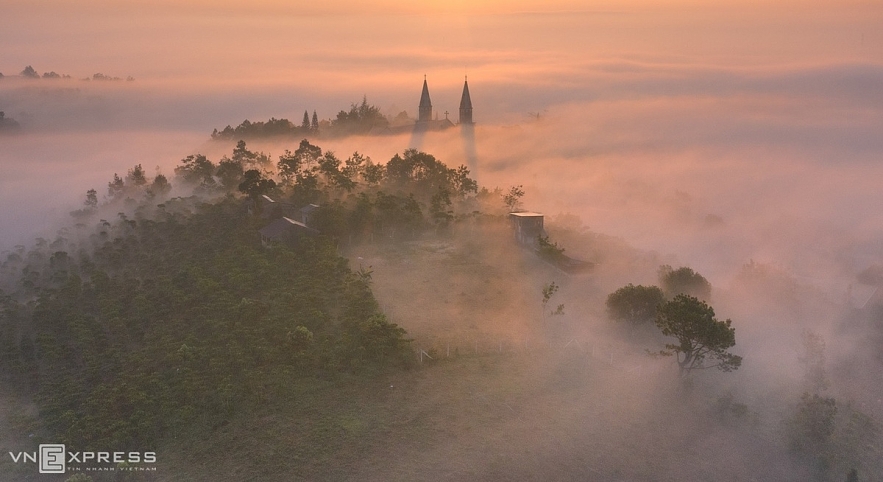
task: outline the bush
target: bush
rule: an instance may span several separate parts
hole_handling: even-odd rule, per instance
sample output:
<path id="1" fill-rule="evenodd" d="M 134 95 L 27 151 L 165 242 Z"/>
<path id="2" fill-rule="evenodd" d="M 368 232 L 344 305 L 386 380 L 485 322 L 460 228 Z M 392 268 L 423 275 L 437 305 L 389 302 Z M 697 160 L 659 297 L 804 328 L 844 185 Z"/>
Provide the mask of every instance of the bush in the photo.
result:
<path id="1" fill-rule="evenodd" d="M 641 324 L 650 322 L 655 318 L 657 309 L 664 301 L 664 296 L 662 290 L 655 286 L 646 286 L 629 284 L 611 293 L 607 298 L 606 304 L 608 314 L 612 320 L 627 322 L 634 324 Z"/>

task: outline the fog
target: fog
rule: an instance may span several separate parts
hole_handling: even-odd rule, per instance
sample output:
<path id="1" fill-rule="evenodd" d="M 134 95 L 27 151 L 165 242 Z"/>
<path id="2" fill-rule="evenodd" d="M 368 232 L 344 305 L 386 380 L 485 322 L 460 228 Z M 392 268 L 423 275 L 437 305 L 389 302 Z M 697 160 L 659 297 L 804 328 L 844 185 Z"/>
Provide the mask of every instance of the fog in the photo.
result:
<path id="1" fill-rule="evenodd" d="M 215 9 L 198 2 L 183 8 L 150 1 L 128 10 L 93 1 L 77 12 L 60 2 L 40 14 L 23 2 L 13 2 L 0 27 L 0 109 L 22 125 L 21 131 L 0 136 L 0 252 L 54 233 L 82 203 L 88 188 L 103 194 L 111 177 L 141 163 L 148 172 L 170 175 L 181 158 L 199 151 L 216 162 L 233 144 L 208 141 L 212 129 L 275 117 L 299 122 L 305 110 L 327 120 L 364 96 L 390 116 L 404 110 L 415 118 L 424 74 L 437 117 L 455 120 L 464 77 L 468 75 L 476 128 L 380 137 L 317 138 L 311 142 L 344 158 L 356 150 L 380 163 L 409 147 L 418 147 L 452 166 L 467 165 L 482 187 L 524 186 L 523 208 L 546 214 L 549 232 L 573 256 L 597 263 L 592 275 L 571 278 L 502 248 L 452 241 L 452 253 L 466 246 L 479 250 L 512 296 L 527 299 L 553 278 L 563 286 L 558 298 L 568 306 L 562 330 L 588 347 L 617 344 L 636 356 L 655 338 L 646 333 L 631 339 L 610 327 L 602 305 L 607 294 L 627 283 L 654 284 L 658 265 L 689 266 L 710 279 L 718 318 L 733 318 L 744 367 L 734 374 L 708 375 L 697 385 L 715 396 L 730 389 L 767 423 L 778 423 L 800 389 L 800 333 L 809 329 L 826 339 L 833 395 L 858 402 L 881 422 L 883 410 L 873 376 L 880 368 L 865 325 L 848 324 L 871 291 L 857 283 L 855 274 L 872 265 L 883 265 L 883 163 L 883 8 L 868 3 L 836 8 L 821 2 L 795 12 L 763 7 L 611 2 L 589 12 L 565 1 L 547 8 L 524 1 L 510 8 L 493 2 L 474 11 L 460 4 L 414 11 L 387 1 L 371 14 L 339 1 L 305 13 L 267 2 L 248 12 L 227 3 Z M 374 263 L 381 305 L 424 344 L 450 343 L 439 331 L 465 338 L 489 335 L 515 345 L 542 334 L 527 313 L 537 303 L 501 300 L 458 270 L 437 286 L 375 252 L 351 253 Z M 612 375 L 600 380 L 604 397 L 624 397 L 628 410 L 611 413 L 595 397 L 586 412 L 561 416 L 575 423 L 559 432 L 566 453 L 599 448 L 588 438 L 628 425 L 610 438 L 619 445 L 640 434 L 630 418 L 654 424 L 661 417 L 642 397 L 659 386 L 620 384 Z M 537 397 L 524 396 L 516 419 L 500 427 L 501 433 L 529 438 L 530 411 L 564 396 L 551 381 Z M 632 457 L 658 458 L 664 474 L 677 472 L 669 454 L 638 444 Z M 752 438 L 742 433 L 729 440 L 712 429 L 705 439 L 723 453 Z M 254 140 L 248 146 L 276 157 L 298 141 Z M 24 66 L 73 76 L 65 80 L 17 78 Z M 452 303 L 444 309 L 418 316 L 433 296 L 449 288 Z M 440 446 L 419 455 L 421 460 L 459 456 L 472 463 L 454 447 Z M 528 377 L 533 384 L 561 367 L 541 364 Z M 764 265 L 765 278 L 746 281 L 745 264 Z M 113 82 L 83 81 L 97 72 L 136 80 Z M 478 328 L 464 321 L 477 303 L 485 303 Z M 540 276 L 509 284 L 524 264 Z M 757 447 L 733 456 L 757 461 Z M 564 376 L 581 390 L 590 390 L 580 377 Z M 413 302 L 402 308 L 391 301 L 404 296 Z M 428 268 L 447 259 L 444 247 Z M 733 465 L 728 472 L 742 476 L 749 472 Z M 478 474 L 497 474 L 491 463 Z M 688 440 L 687 428 L 674 439 Z M 759 446 L 775 445 L 767 436 Z"/>

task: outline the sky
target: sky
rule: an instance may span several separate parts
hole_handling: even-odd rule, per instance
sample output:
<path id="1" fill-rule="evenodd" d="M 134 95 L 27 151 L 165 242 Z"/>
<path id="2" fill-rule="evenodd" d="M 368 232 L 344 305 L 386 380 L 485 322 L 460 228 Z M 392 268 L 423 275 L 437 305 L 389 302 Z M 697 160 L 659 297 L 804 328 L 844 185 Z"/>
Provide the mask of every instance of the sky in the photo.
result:
<path id="1" fill-rule="evenodd" d="M 0 108 L 25 126 L 20 135 L 0 137 L 0 205 L 0 242 L 4 249 L 51 230 L 82 202 L 84 193 L 140 162 L 149 171 L 170 174 L 180 158 L 201 151 L 216 160 L 230 147 L 207 144 L 211 129 L 274 117 L 300 121 L 305 109 L 327 119 L 364 97 L 390 115 L 405 110 L 414 117 L 424 74 L 428 80 L 436 115 L 455 118 L 464 79 L 468 75 L 477 124 L 473 173 L 488 187 L 524 184 L 530 209 L 577 214 L 587 226 L 646 249 L 671 254 L 723 281 L 751 258 L 775 262 L 810 279 L 837 278 L 837 290 L 863 265 L 883 260 L 883 219 L 875 210 L 883 200 L 876 187 L 883 150 L 883 8 L 874 2 L 699 2 L 687 1 L 427 2 L 315 2 L 307 6 L 283 2 L 192 1 L 84 2 L 1 0 L 0 31 Z M 382 161 L 412 145 L 408 136 L 388 139 L 359 138 L 325 142 L 323 146 L 345 156 L 355 149 Z M 452 164 L 469 163 L 461 138 L 450 133 L 424 139 L 419 147 Z M 73 76 L 67 81 L 23 81 L 15 76 L 26 66 Z M 78 80 L 96 74 L 135 78 L 135 82 L 103 83 Z M 295 146 L 257 145 L 273 156 Z M 709 230 L 707 220 L 723 220 L 722 227 Z"/>

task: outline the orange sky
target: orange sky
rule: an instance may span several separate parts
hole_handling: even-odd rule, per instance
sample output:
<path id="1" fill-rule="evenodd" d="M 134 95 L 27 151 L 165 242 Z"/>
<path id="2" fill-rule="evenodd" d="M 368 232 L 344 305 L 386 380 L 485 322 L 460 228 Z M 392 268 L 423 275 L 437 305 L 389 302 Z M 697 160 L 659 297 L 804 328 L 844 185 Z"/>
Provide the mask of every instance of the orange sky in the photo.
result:
<path id="1" fill-rule="evenodd" d="M 694 197 L 697 217 L 712 213 L 733 221 L 734 232 L 751 233 L 737 224 L 741 215 L 746 225 L 763 213 L 771 233 L 782 210 L 837 220 L 850 213 L 851 223 L 877 236 L 879 192 L 868 185 L 844 198 L 847 187 L 879 178 L 877 170 L 864 167 L 879 162 L 883 101 L 883 7 L 876 3 L 791 2 L 769 7 L 760 2 L 584 2 L 439 2 L 415 8 L 413 2 L 314 1 L 308 10 L 288 2 L 176 1 L 62 1 L 0 0 L 0 72 L 12 78 L 28 64 L 40 72 L 55 71 L 79 79 L 97 73 L 138 79 L 135 83 L 103 84 L 79 81 L 0 81 L 0 108 L 34 133 L 6 142 L 0 153 L 0 167 L 13 174 L 0 179 L 0 205 L 19 203 L 57 209 L 63 217 L 88 188 L 103 186 L 112 172 L 123 172 L 137 162 L 170 170 L 178 158 L 199 148 L 214 128 L 273 117 L 300 120 L 305 109 L 327 119 L 365 96 L 386 113 L 415 112 L 424 73 L 428 78 L 437 114 L 457 111 L 463 76 L 467 74 L 481 136 L 478 143 L 479 178 L 494 185 L 525 183 L 536 210 L 572 210 L 603 232 L 623 236 L 646 247 L 677 252 L 681 239 L 664 245 L 669 219 L 630 222 L 683 190 Z M 832 177 L 827 166 L 840 161 L 858 166 L 826 196 L 804 196 Z M 407 140 L 353 141 L 378 159 L 408 147 Z M 450 162 L 462 163 L 462 145 L 439 138 L 422 146 Z M 766 173 L 742 167 L 744 162 L 778 166 L 779 180 L 793 172 L 809 172 L 801 182 L 772 182 Z M 0 227 L 43 218 L 12 210 L 0 214 Z M 760 251 L 751 239 L 732 251 L 735 265 Z M 564 184 L 547 165 L 553 159 L 573 171 Z M 511 127 L 533 121 L 537 112 L 548 118 L 546 130 Z M 353 145 L 327 146 L 347 155 Z M 652 170 L 662 164 L 671 168 L 663 174 Z M 787 252 L 797 235 L 782 244 Z"/>
<path id="2" fill-rule="evenodd" d="M 349 83 L 379 88 L 386 73 L 441 76 L 445 83 L 466 73 L 502 81 L 539 81 L 540 73 L 558 75 L 592 61 L 619 59 L 682 64 L 744 67 L 853 61 L 883 62 L 883 8 L 871 5 L 831 6 L 824 2 L 801 2 L 802 7 L 766 7 L 743 2 L 697 6 L 697 2 L 628 1 L 622 2 L 527 1 L 435 2 L 415 7 L 413 2 L 379 0 L 369 3 L 334 0 L 293 7 L 290 2 L 235 2 L 222 0 L 113 2 L 106 0 L 79 2 L 6 0 L 0 27 L 0 72 L 13 75 L 30 63 L 40 72 L 53 70 L 83 77 L 96 72 L 135 77 L 141 80 L 186 79 L 224 83 L 244 81 L 305 82 L 314 77 L 319 88 L 340 88 Z M 353 82 L 352 68 L 357 69 L 359 82 Z"/>

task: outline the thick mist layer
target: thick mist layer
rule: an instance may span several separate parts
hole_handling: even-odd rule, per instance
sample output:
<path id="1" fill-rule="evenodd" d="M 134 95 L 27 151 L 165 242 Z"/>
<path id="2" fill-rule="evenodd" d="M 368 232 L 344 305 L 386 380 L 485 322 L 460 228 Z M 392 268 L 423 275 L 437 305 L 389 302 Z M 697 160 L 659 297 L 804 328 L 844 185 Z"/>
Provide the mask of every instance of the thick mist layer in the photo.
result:
<path id="1" fill-rule="evenodd" d="M 548 105 L 537 117 L 518 115 L 492 99 L 505 93 L 476 79 L 471 82 L 478 126 L 468 134 L 455 129 L 424 134 L 420 147 L 452 165 L 467 164 L 484 186 L 525 185 L 527 207 L 549 213 L 572 212 L 595 230 L 622 237 L 643 248 L 676 254 L 714 277 L 731 273 L 749 259 L 783 263 L 803 277 L 818 278 L 850 274 L 879 258 L 879 195 L 873 180 L 878 174 L 883 101 L 876 87 L 883 78 L 883 68 L 867 64 L 835 64 L 794 69 L 708 69 L 622 61 L 617 69 L 593 64 L 580 71 L 588 100 Z M 23 81 L 8 78 L 0 88 L 0 97 L 25 127 L 19 135 L 5 136 L 0 160 L 7 171 L 1 196 L 23 207 L 5 214 L 4 243 L 34 235 L 27 220 L 46 219 L 47 208 L 63 211 L 77 207 L 77 198 L 90 187 L 104 192 L 104 180 L 137 164 L 170 172 L 181 157 L 198 150 L 219 158 L 228 146 L 205 144 L 211 127 L 238 123 L 238 117 L 260 120 L 273 116 L 297 119 L 313 100 L 303 93 L 298 108 L 255 107 L 265 115 L 233 114 L 224 121 L 214 105 L 233 102 L 221 92 L 188 99 L 182 107 L 179 96 L 157 85 L 82 86 L 61 93 L 51 80 Z M 323 148 L 345 155 L 358 150 L 382 163 L 414 140 L 405 134 L 399 137 L 316 139 Z M 454 104 L 451 85 L 433 91 L 437 105 Z M 486 115 L 521 117 L 507 126 L 481 122 Z M 294 142 L 251 146 L 277 156 Z M 48 191 L 66 204 L 45 203 Z M 163 125 L 174 117 L 178 125 Z M 189 114 L 176 118 L 179 109 Z"/>
<path id="2" fill-rule="evenodd" d="M 551 449 L 529 448 L 535 458 L 522 463 L 460 448 L 461 437 L 412 454 L 446 476 L 450 460 L 462 460 L 476 477 L 505 479 L 509 465 L 542 478 L 529 461 L 570 455 L 560 474 L 589 473 L 571 461 L 612 446 L 630 448 L 629 457 L 649 461 L 624 475 L 651 481 L 656 470 L 677 474 L 683 461 L 654 444 L 668 428 L 698 460 L 711 445 L 718 460 L 736 457 L 724 472 L 750 478 L 759 459 L 771 479 L 804 480 L 806 467 L 791 466 L 780 440 L 782 422 L 801 391 L 801 336 L 809 330 L 825 339 L 834 395 L 883 420 L 876 376 L 880 366 L 876 331 L 855 312 L 873 296 L 873 287 L 857 284 L 856 274 L 872 265 L 883 265 L 882 165 L 883 145 L 883 11 L 874 5 L 782 11 L 771 8 L 649 8 L 635 2 L 601 11 L 560 13 L 522 2 L 516 14 L 498 5 L 483 15 L 349 14 L 343 4 L 307 16 L 283 6 L 265 4 L 247 14 L 228 4 L 211 13 L 203 3 L 171 12 L 160 2 L 96 15 L 101 1 L 78 13 L 65 6 L 38 16 L 23 3 L 10 11 L 0 31 L 0 110 L 21 124 L 21 131 L 0 137 L 0 252 L 55 234 L 94 187 L 101 199 L 114 172 L 122 176 L 135 165 L 171 176 L 182 157 L 200 152 L 216 163 L 236 142 L 209 142 L 212 129 L 275 117 L 299 123 L 305 110 L 325 121 L 364 97 L 392 117 L 402 111 L 416 117 L 422 77 L 426 74 L 436 117 L 455 120 L 464 77 L 468 75 L 476 126 L 421 134 L 336 138 L 313 136 L 311 142 L 345 159 L 356 150 L 382 164 L 408 147 L 419 147 L 452 167 L 464 164 L 486 188 L 524 186 L 523 208 L 546 214 L 548 232 L 573 256 L 597 264 L 590 276 L 568 277 L 500 241 L 506 234 L 460 230 L 452 240 L 407 246 L 391 253 L 373 246 L 347 253 L 352 262 L 374 266 L 377 295 L 385 312 L 415 337 L 417 346 L 441 350 L 452 343 L 499 352 L 575 340 L 585 359 L 542 358 L 486 393 L 480 377 L 463 383 L 480 408 L 501 409 L 486 420 L 496 431 L 483 446 L 492 447 L 503 438 L 541 438 Z M 718 317 L 733 319 L 743 367 L 736 373 L 701 378 L 696 390 L 706 398 L 672 409 L 680 395 L 668 386 L 671 365 L 641 358 L 661 337 L 648 331 L 626 334 L 611 325 L 603 308 L 606 295 L 628 283 L 654 285 L 658 265 L 690 266 L 710 280 Z M 727 389 L 747 405 L 760 430 L 731 431 L 693 414 Z M 566 313 L 555 332 L 538 323 L 538 293 L 549 281 L 558 281 Z M 248 140 L 248 148 L 273 157 L 296 148 L 299 139 Z M 25 67 L 73 75 L 71 80 L 23 79 L 15 75 Z M 131 82 L 82 81 L 96 72 L 136 79 Z M 709 463 L 690 469 L 695 478 L 709 478 L 716 468 Z M 472 418 L 455 420 L 452 434 L 471 431 Z M 649 443 L 635 443 L 649 426 L 658 429 Z M 613 375 L 588 365 L 608 358 Z M 576 407 L 571 397 L 584 397 L 590 402 Z M 613 467 L 595 466 L 604 475 L 615 473 Z M 561 416 L 548 407 L 569 406 Z"/>

